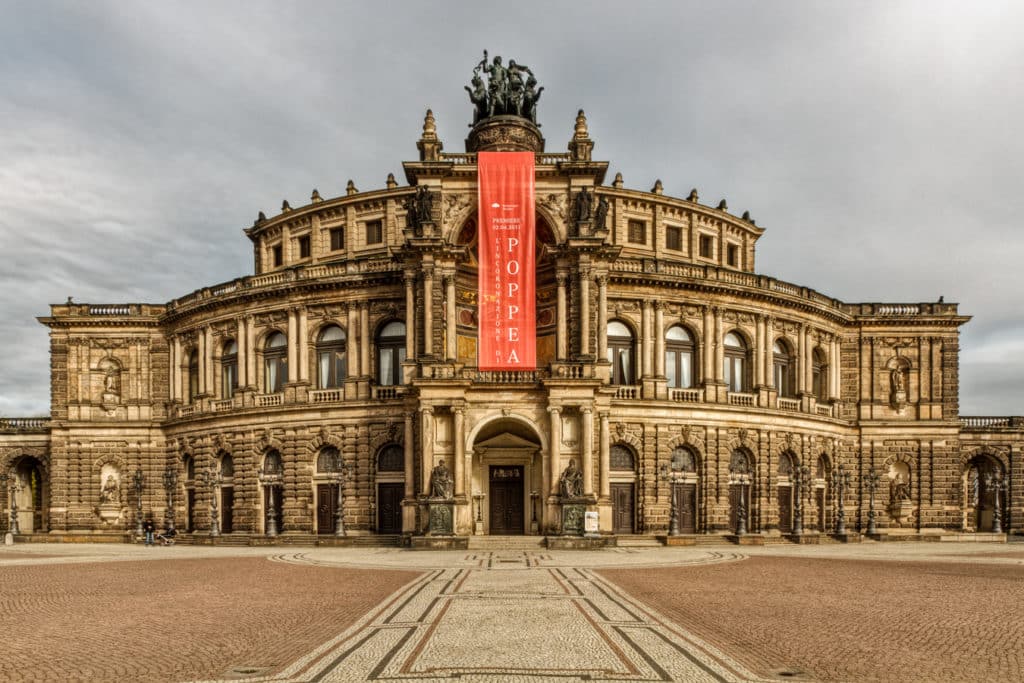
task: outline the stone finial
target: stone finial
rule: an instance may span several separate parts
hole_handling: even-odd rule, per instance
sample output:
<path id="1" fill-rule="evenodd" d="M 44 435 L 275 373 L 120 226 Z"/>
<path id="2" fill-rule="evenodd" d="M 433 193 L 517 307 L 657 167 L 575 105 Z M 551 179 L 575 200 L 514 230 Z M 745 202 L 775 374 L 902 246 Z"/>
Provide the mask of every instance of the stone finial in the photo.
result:
<path id="1" fill-rule="evenodd" d="M 388 189 L 392 189 L 398 186 L 398 184 L 395 178 L 393 173 L 389 173 L 386 182 L 386 186 Z"/>
<path id="2" fill-rule="evenodd" d="M 434 116 L 431 109 L 428 108 L 426 112 L 423 127 L 423 139 L 437 139 L 436 132 L 436 124 Z"/>
<path id="3" fill-rule="evenodd" d="M 354 183 L 350 178 L 347 183 L 346 190 L 346 195 L 353 195 L 359 192 Z"/>
<path id="4" fill-rule="evenodd" d="M 583 109 L 579 109 L 575 122 L 574 139 L 579 140 L 586 139 L 589 137 L 586 117 Z"/>
<path id="5" fill-rule="evenodd" d="M 663 185 L 661 180 L 657 179 L 654 186 L 651 190 L 652 193 L 660 195 L 663 194 Z"/>
<path id="6" fill-rule="evenodd" d="M 316 188 L 314 188 L 311 195 L 311 202 L 314 203 L 322 202 L 323 200 L 321 196 Z"/>
<path id="7" fill-rule="evenodd" d="M 253 225 L 256 226 L 266 221 L 267 219 L 265 214 L 263 211 L 259 211 L 256 219 L 255 220 Z"/>
<path id="8" fill-rule="evenodd" d="M 728 210 L 728 206 L 726 200 L 725 198 L 721 199 L 717 207 L 717 209 L 722 211 L 726 211 Z"/>
<path id="9" fill-rule="evenodd" d="M 699 197 L 697 189 L 693 188 L 690 193 L 687 199 L 689 201 L 695 203 L 698 201 Z"/>
<path id="10" fill-rule="evenodd" d="M 439 139 L 436 132 L 436 123 L 431 109 L 427 109 L 424 121 L 421 139 L 417 143 L 417 147 L 420 152 L 420 161 L 438 161 L 440 158 L 440 153 L 443 148 L 443 144 Z"/>
<path id="11" fill-rule="evenodd" d="M 283 213 L 287 212 L 292 210 L 291 209 L 289 202 L 285 199 L 282 203 L 281 210 L 282 214 Z"/>
<path id="12" fill-rule="evenodd" d="M 613 183 L 613 187 L 618 188 L 623 188 L 623 177 L 621 172 L 617 172 L 614 179 Z"/>
<path id="13" fill-rule="evenodd" d="M 750 213 L 749 211 L 744 211 L 742 215 L 742 220 L 746 221 L 753 225 L 757 225 L 756 224 L 755 220 L 751 218 Z"/>

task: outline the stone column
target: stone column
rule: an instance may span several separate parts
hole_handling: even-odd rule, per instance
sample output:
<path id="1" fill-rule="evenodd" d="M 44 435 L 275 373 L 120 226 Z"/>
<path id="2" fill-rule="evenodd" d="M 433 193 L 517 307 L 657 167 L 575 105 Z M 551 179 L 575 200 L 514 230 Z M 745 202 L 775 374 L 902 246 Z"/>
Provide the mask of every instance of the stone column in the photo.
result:
<path id="1" fill-rule="evenodd" d="M 764 315 L 757 315 L 755 329 L 756 333 L 755 346 L 753 355 L 754 367 L 754 380 L 755 386 L 762 386 L 765 384 L 764 377 L 764 346 L 765 342 L 764 325 Z"/>
<path id="2" fill-rule="evenodd" d="M 206 327 L 197 330 L 198 359 L 199 363 L 198 382 L 198 392 L 200 395 L 205 394 L 206 388 L 206 384 L 205 380 L 206 374 L 205 368 L 206 364 L 206 348 L 207 344 Z M 193 400 L 191 394 L 188 399 Z M 191 386 L 188 390 L 191 391 Z"/>
<path id="3" fill-rule="evenodd" d="M 584 494 L 588 496 L 594 494 L 593 471 L 593 463 L 592 442 L 593 420 L 592 407 L 585 406 L 580 408 L 581 416 L 581 459 L 583 460 L 582 469 L 584 481 Z"/>
<path id="4" fill-rule="evenodd" d="M 716 355 L 715 350 L 716 346 L 714 338 L 714 331 L 712 313 L 710 307 L 705 306 L 703 310 L 703 328 L 702 332 L 703 342 L 703 351 L 702 355 L 703 367 L 703 378 L 704 382 L 714 382 L 716 375 L 714 368 L 715 359 Z"/>
<path id="5" fill-rule="evenodd" d="M 451 273 L 444 276 L 446 303 L 445 317 L 446 327 L 446 359 L 451 362 L 455 362 L 457 358 L 456 331 L 456 299 L 455 274 Z"/>
<path id="6" fill-rule="evenodd" d="M 589 341 L 590 333 L 589 284 L 590 286 L 590 274 L 589 270 L 581 270 L 579 286 L 580 290 L 580 351 L 581 355 L 589 355 L 590 351 Z"/>
<path id="7" fill-rule="evenodd" d="M 298 326 L 297 321 L 297 309 L 292 308 L 288 311 L 287 334 L 287 381 L 290 382 L 294 381 L 297 375 L 296 368 L 298 363 L 297 358 L 297 353 L 298 337 L 297 330 Z"/>
<path id="8" fill-rule="evenodd" d="M 600 498 L 610 498 L 610 484 L 609 480 L 610 472 L 610 447 L 609 414 L 608 410 L 599 412 L 600 426 L 600 440 L 599 444 L 600 466 L 599 476 L 600 484 Z"/>
<path id="9" fill-rule="evenodd" d="M 654 302 L 654 309 L 655 313 L 654 324 L 654 374 L 658 377 L 665 377 L 665 341 L 664 318 L 664 302 L 660 300 Z"/>
<path id="10" fill-rule="evenodd" d="M 796 370 L 794 373 L 796 381 L 796 389 L 797 395 L 801 395 L 806 392 L 807 388 L 806 381 L 806 363 L 808 342 L 807 325 L 800 324 L 798 335 L 797 351 L 795 360 L 797 365 Z"/>
<path id="11" fill-rule="evenodd" d="M 171 380 L 171 396 L 172 400 L 181 401 L 182 397 L 182 352 L 181 341 L 178 335 L 174 335 L 172 339 Z"/>
<path id="12" fill-rule="evenodd" d="M 556 356 L 557 360 L 564 361 L 567 357 L 567 322 L 566 299 L 566 287 L 568 276 L 564 273 L 559 273 L 556 275 L 557 287 L 557 316 L 556 339 Z"/>
<path id="13" fill-rule="evenodd" d="M 429 496 L 430 490 L 429 486 L 430 480 L 430 474 L 433 467 L 433 408 L 429 407 L 425 407 L 421 409 L 422 421 L 421 431 L 422 445 L 422 460 L 421 464 L 422 474 L 422 493 Z"/>
<path id="14" fill-rule="evenodd" d="M 645 378 L 650 377 L 652 373 L 653 354 L 652 333 L 652 303 L 649 299 L 642 302 L 641 330 L 642 334 L 642 376 Z"/>
<path id="15" fill-rule="evenodd" d="M 433 279 L 433 266 L 425 266 L 423 272 L 424 319 L 423 332 L 424 330 L 424 354 L 428 356 L 433 355 L 433 314 L 432 301 Z"/>
<path id="16" fill-rule="evenodd" d="M 248 353 L 245 320 L 241 317 L 237 319 L 236 346 L 238 350 L 237 355 L 237 382 L 239 387 L 246 387 L 249 383 L 247 371 Z"/>
<path id="17" fill-rule="evenodd" d="M 719 307 L 714 307 L 714 338 L 716 351 L 715 356 L 715 377 L 716 381 L 720 382 L 724 381 L 724 343 L 723 324 L 722 309 Z"/>
<path id="18" fill-rule="evenodd" d="M 774 382 L 773 363 L 774 329 L 774 319 L 768 316 L 765 321 L 765 344 L 763 350 L 764 358 L 763 365 L 764 363 L 765 386 L 772 387 Z"/>
<path id="19" fill-rule="evenodd" d="M 215 353 L 212 327 L 208 326 L 205 329 L 206 346 L 205 351 L 205 360 L 203 373 L 205 377 L 205 393 L 213 395 L 215 390 L 214 371 L 214 357 Z"/>
<path id="20" fill-rule="evenodd" d="M 598 346 L 597 354 L 598 360 L 606 360 L 608 356 L 607 329 L 608 325 L 607 304 L 607 283 L 608 279 L 606 275 L 602 275 L 597 278 L 599 302 L 598 303 L 598 320 L 597 324 L 598 328 L 597 336 Z"/>
<path id="21" fill-rule="evenodd" d="M 549 407 L 548 410 L 550 421 L 550 435 L 549 444 L 550 458 L 549 462 L 550 482 L 550 495 L 558 495 L 559 491 L 560 463 L 560 449 L 562 438 L 560 407 Z"/>
<path id="22" fill-rule="evenodd" d="M 414 411 L 406 411 L 404 415 L 404 443 L 405 499 L 411 499 L 415 497 L 414 462 L 414 426 L 413 422 L 414 416 Z"/>
<path id="23" fill-rule="evenodd" d="M 460 497 L 464 495 L 466 490 L 466 479 L 465 456 L 464 409 L 460 406 L 455 406 L 453 410 L 454 468 L 455 490 L 455 495 Z"/>
<path id="24" fill-rule="evenodd" d="M 840 396 L 840 341 L 837 335 L 832 340 L 829 358 L 829 373 L 830 377 L 829 382 L 828 397 L 836 399 Z"/>
<path id="25" fill-rule="evenodd" d="M 295 378 L 299 381 L 309 381 L 309 356 L 308 325 L 307 312 L 304 306 L 298 309 L 298 332 L 296 340 L 297 345 L 298 365 L 298 371 Z"/>
<path id="26" fill-rule="evenodd" d="M 348 378 L 354 378 L 358 376 L 359 372 L 359 335 L 358 312 L 355 303 L 349 303 L 347 311 L 347 341 L 346 345 L 347 349 L 347 374 Z"/>
<path id="27" fill-rule="evenodd" d="M 404 278 L 406 299 L 406 311 L 405 315 L 406 333 L 406 359 L 411 360 L 416 357 L 415 348 L 415 294 L 414 290 L 415 282 L 415 272 L 406 270 Z"/>
<path id="28" fill-rule="evenodd" d="M 360 373 L 362 377 L 369 377 L 371 373 L 370 366 L 370 351 L 369 308 L 369 302 L 361 302 L 359 310 L 360 324 Z"/>
<path id="29" fill-rule="evenodd" d="M 246 359 L 247 366 L 246 373 L 247 386 L 256 386 L 257 378 L 256 366 L 257 356 L 255 348 L 256 337 L 255 330 L 255 320 L 253 315 L 246 315 L 245 320 L 246 333 L 245 337 Z"/>

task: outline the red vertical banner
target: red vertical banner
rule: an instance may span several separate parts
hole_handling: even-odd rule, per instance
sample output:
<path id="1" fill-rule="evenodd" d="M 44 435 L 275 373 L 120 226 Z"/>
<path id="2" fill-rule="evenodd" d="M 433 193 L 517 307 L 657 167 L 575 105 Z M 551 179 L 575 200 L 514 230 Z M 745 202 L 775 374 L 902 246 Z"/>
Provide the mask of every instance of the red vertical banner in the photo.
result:
<path id="1" fill-rule="evenodd" d="M 478 152 L 479 224 L 478 254 L 479 258 L 479 334 L 478 367 L 485 370 L 512 369 L 533 370 L 536 365 L 534 156 L 533 152 Z"/>

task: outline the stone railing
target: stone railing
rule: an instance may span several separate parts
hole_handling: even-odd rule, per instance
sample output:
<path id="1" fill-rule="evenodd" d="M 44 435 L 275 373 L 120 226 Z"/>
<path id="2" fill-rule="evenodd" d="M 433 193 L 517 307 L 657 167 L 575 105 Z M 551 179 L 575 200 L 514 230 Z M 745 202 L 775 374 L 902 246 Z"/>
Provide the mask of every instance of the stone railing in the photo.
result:
<path id="1" fill-rule="evenodd" d="M 669 394 L 671 400 L 678 402 L 701 402 L 702 398 L 700 389 L 670 389 Z"/>
<path id="2" fill-rule="evenodd" d="M 443 153 L 440 154 L 440 161 L 449 162 L 457 166 L 474 165 L 477 163 L 478 158 L 476 153 Z M 570 160 L 570 153 L 535 153 L 535 164 L 544 166 L 553 165 Z"/>
<path id="3" fill-rule="evenodd" d="M 550 377 L 560 379 L 588 379 L 592 377 L 590 370 L 591 366 L 582 364 L 564 363 L 553 363 Z"/>
<path id="4" fill-rule="evenodd" d="M 308 399 L 310 403 L 320 403 L 339 402 L 344 400 L 344 389 L 336 388 L 329 389 L 313 390 L 308 393 Z"/>
<path id="5" fill-rule="evenodd" d="M 731 405 L 747 407 L 755 407 L 755 396 L 752 394 L 732 392 L 728 392 L 728 403 Z"/>
<path id="6" fill-rule="evenodd" d="M 527 384 L 536 383 L 543 379 L 546 373 L 542 370 L 521 371 L 517 370 L 480 370 L 472 368 L 465 368 L 462 372 L 462 377 L 475 382 L 497 384 Z"/>
<path id="7" fill-rule="evenodd" d="M 230 410 L 234 407 L 234 403 L 233 399 L 223 399 L 219 400 L 211 401 L 210 408 L 212 412 L 222 412 Z"/>
<path id="8" fill-rule="evenodd" d="M 969 429 L 1024 429 L 1024 417 L 1018 416 L 961 416 L 959 419 L 962 427 Z"/>
<path id="9" fill-rule="evenodd" d="M 376 400 L 390 400 L 402 398 L 407 391 L 406 387 L 399 385 L 391 386 L 373 386 L 371 389 L 372 398 Z"/>
<path id="10" fill-rule="evenodd" d="M 186 405 L 178 406 L 177 410 L 177 414 L 179 418 L 190 417 L 199 412 L 199 406 L 195 404 Z"/>
<path id="11" fill-rule="evenodd" d="M 630 400 L 638 398 L 640 391 L 639 387 L 633 386 L 618 386 L 616 389 L 614 398 Z"/>
<path id="12" fill-rule="evenodd" d="M 270 407 L 283 405 L 284 399 L 283 393 L 278 393 L 272 394 L 257 395 L 255 398 L 255 405 L 258 407 Z"/>
<path id="13" fill-rule="evenodd" d="M 0 417 L 0 431 L 45 431 L 49 426 L 49 418 L 4 418 Z"/>
<path id="14" fill-rule="evenodd" d="M 830 404 L 817 404 L 815 407 L 815 414 L 826 417 L 834 417 L 834 406 Z"/>
<path id="15" fill-rule="evenodd" d="M 779 410 L 796 411 L 800 410 L 801 403 L 800 399 L 793 399 L 781 397 L 777 397 L 777 406 Z"/>

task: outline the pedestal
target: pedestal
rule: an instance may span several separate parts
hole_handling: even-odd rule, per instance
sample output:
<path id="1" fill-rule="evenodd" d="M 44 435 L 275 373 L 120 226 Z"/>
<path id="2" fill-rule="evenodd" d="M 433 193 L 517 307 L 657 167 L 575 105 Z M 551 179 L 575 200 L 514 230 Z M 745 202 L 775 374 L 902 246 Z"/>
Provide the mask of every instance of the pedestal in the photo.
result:
<path id="1" fill-rule="evenodd" d="M 571 536 L 580 536 L 584 535 L 586 505 L 581 503 L 566 503 L 562 505 L 562 535 Z"/>
<path id="2" fill-rule="evenodd" d="M 429 519 L 429 534 L 433 536 L 449 536 L 453 535 L 454 504 L 449 501 L 432 501 L 428 501 Z"/>
<path id="3" fill-rule="evenodd" d="M 97 510 L 98 516 L 104 524 L 112 524 L 116 523 L 120 520 L 122 512 L 121 506 L 116 504 L 106 504 L 98 506 Z"/>

